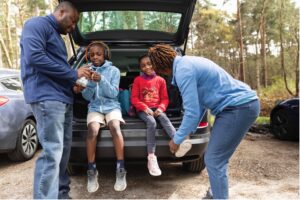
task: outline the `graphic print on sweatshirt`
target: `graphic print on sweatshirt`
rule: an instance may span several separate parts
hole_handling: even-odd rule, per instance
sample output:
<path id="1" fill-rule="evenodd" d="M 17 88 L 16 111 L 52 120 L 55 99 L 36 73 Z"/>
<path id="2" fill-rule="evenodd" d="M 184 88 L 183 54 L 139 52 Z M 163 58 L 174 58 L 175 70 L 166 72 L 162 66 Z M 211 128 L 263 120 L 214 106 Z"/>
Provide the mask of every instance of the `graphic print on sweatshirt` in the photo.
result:
<path id="1" fill-rule="evenodd" d="M 157 98 L 158 94 L 158 92 L 157 88 L 155 88 L 154 86 L 150 88 L 146 87 L 142 88 L 142 92 L 143 98 L 145 103 L 152 102 L 153 102 L 154 98 Z"/>

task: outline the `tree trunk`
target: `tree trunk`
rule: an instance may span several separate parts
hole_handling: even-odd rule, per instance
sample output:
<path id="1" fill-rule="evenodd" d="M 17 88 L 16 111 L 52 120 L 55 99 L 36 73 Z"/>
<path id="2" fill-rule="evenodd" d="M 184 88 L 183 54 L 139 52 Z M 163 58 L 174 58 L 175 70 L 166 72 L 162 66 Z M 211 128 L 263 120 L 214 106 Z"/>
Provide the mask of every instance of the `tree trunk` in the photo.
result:
<path id="1" fill-rule="evenodd" d="M 265 26 L 265 13 L 261 13 L 263 14 L 262 19 L 260 35 L 261 33 L 261 65 L 263 69 L 263 83 L 264 87 L 267 87 L 268 83 L 268 70 L 266 60 L 266 50 L 265 46 L 266 42 L 265 33 L 266 35 Z"/>
<path id="2" fill-rule="evenodd" d="M 285 67 L 285 59 L 284 54 L 283 37 L 283 19 L 282 12 L 284 8 L 284 3 L 283 1 L 285 0 L 281 0 L 280 15 L 279 13 L 280 21 L 279 28 L 280 28 L 279 32 L 280 40 L 280 52 L 281 64 L 281 68 L 283 73 L 286 90 L 288 91 L 289 95 L 290 94 L 294 96 L 294 95 L 290 89 L 288 87 L 286 72 Z"/>
<path id="3" fill-rule="evenodd" d="M 243 43 L 242 23 L 242 22 L 240 10 L 240 4 L 239 0 L 237 0 L 237 18 L 238 22 L 239 38 L 239 78 L 241 81 L 245 81 L 244 62 Z"/>
<path id="4" fill-rule="evenodd" d="M 296 87 L 296 97 L 300 96 L 299 95 L 299 55 L 300 57 L 299 53 L 300 49 L 299 36 L 299 26 L 298 26 L 295 31 L 295 32 L 294 36 L 297 43 L 297 49 L 296 64 L 295 68 L 296 76 L 296 83 L 295 81 Z"/>
<path id="5" fill-rule="evenodd" d="M 256 75 L 256 87 L 258 95 L 260 96 L 261 89 L 260 78 L 260 68 L 258 60 L 258 43 L 259 33 L 257 30 L 257 36 L 255 44 L 255 49 L 256 53 L 255 58 L 255 67 L 256 71 L 255 69 L 256 73 L 255 73 Z"/>
<path id="6" fill-rule="evenodd" d="M 6 47 L 3 46 L 3 48 L 7 48 L 8 54 L 7 59 L 9 67 L 10 68 L 14 67 L 13 66 L 12 62 L 13 58 L 13 54 L 12 41 L 10 23 L 10 15 L 9 17 L 10 11 L 11 2 L 10 0 L 6 0 L 5 2 L 6 6 L 5 13 L 4 12 L 6 20 L 5 21 L 5 25 L 7 37 L 7 40 L 4 42 L 8 45 L 5 45 Z M 3 38 L 2 39 L 3 41 Z"/>
<path id="7" fill-rule="evenodd" d="M 11 59 L 9 55 L 9 51 L 8 53 L 7 48 L 3 39 L 2 35 L 0 33 L 0 42 L 2 49 L 4 52 L 7 62 L 9 68 L 12 68 L 12 64 Z"/>

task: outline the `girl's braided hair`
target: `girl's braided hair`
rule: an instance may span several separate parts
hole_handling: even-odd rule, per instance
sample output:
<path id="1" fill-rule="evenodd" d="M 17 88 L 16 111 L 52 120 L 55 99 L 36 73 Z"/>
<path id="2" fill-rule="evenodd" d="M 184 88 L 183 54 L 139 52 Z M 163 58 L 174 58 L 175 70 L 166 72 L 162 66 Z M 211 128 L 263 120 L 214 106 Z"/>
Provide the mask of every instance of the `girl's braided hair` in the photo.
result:
<path id="1" fill-rule="evenodd" d="M 171 69 L 173 64 L 174 58 L 175 58 L 177 54 L 175 50 L 169 45 L 165 44 L 158 44 L 151 47 L 149 48 L 148 53 L 149 56 L 155 70 L 160 71 L 166 71 L 167 69 Z"/>

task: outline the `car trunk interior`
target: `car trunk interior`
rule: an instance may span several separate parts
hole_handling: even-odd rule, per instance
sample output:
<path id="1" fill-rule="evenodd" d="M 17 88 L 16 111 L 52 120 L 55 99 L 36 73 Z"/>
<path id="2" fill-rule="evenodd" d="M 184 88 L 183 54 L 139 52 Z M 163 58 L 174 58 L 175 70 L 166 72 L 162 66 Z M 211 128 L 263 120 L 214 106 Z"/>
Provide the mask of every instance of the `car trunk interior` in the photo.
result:
<path id="1" fill-rule="evenodd" d="M 140 75 L 140 72 L 138 64 L 138 58 L 143 55 L 147 53 L 147 48 L 131 48 L 129 49 L 115 48 L 111 47 L 111 60 L 114 66 L 118 67 L 121 73 L 120 83 L 119 88 L 122 90 L 126 89 L 129 90 L 134 80 L 134 78 Z M 166 112 L 171 121 L 175 123 L 181 120 L 182 100 L 179 92 L 177 87 L 171 85 L 171 77 L 164 77 L 167 83 L 167 86 L 169 98 L 169 104 L 168 108 Z M 74 120 L 78 122 L 84 122 L 86 121 L 88 102 L 83 98 L 81 94 L 75 94 L 74 111 Z M 122 128 L 145 128 L 145 124 L 135 116 L 122 115 L 127 124 Z M 82 54 L 78 53 L 79 61 L 77 65 L 72 67 L 78 68 L 86 64 L 86 61 L 84 57 L 84 48 L 81 49 Z"/>

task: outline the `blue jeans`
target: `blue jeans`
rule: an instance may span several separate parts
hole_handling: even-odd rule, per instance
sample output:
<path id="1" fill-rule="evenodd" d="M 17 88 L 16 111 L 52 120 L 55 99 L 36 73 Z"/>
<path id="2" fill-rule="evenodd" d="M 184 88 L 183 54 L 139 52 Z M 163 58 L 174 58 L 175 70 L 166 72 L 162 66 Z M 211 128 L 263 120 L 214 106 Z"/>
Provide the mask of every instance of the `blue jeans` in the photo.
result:
<path id="1" fill-rule="evenodd" d="M 156 117 L 149 115 L 144 112 L 138 112 L 138 116 L 146 123 L 147 131 L 146 129 L 147 143 L 147 152 L 150 153 L 155 153 L 156 143 L 155 136 L 157 124 L 156 121 L 156 118 L 164 129 L 167 134 L 168 134 L 170 138 L 173 138 L 174 134 L 175 134 L 176 130 L 169 119 L 165 113 L 161 113 L 158 117 Z"/>
<path id="2" fill-rule="evenodd" d="M 233 107 L 227 107 L 220 113 L 216 116 L 207 150 L 205 154 L 205 162 L 207 169 L 209 177 L 212 193 L 214 199 L 228 199 L 228 184 L 227 169 L 229 160 L 232 155 L 252 124 L 259 115 L 260 107 L 258 99 L 239 106 Z"/>
<path id="3" fill-rule="evenodd" d="M 57 101 L 41 101 L 43 102 L 32 103 L 31 106 L 35 117 L 37 121 L 38 138 L 42 147 L 42 151 L 36 162 L 34 176 L 34 184 L 33 199 L 53 199 L 62 198 L 68 195 L 70 180 L 66 170 L 69 159 L 72 139 L 72 125 L 73 109 L 72 105 L 67 104 Z"/>

